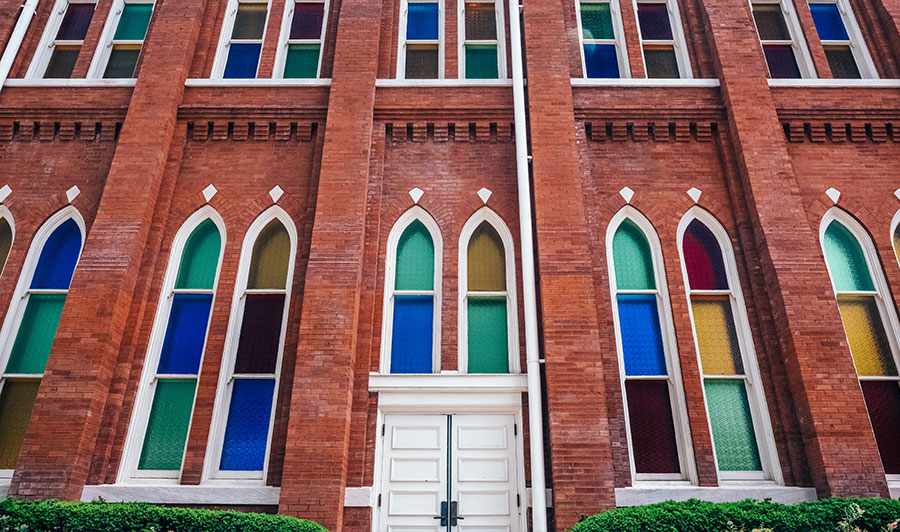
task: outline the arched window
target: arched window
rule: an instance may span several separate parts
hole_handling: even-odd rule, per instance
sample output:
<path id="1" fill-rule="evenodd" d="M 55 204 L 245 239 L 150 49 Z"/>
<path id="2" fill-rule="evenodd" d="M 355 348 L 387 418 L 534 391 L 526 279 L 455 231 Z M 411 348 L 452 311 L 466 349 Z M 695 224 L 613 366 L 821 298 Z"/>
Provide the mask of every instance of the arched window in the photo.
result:
<path id="1" fill-rule="evenodd" d="M 889 296 L 874 247 L 862 227 L 851 217 L 841 210 L 834 208 L 828 212 L 822 222 L 820 238 L 851 354 L 853 358 L 875 437 L 886 473 L 890 475 L 900 474 L 900 441 L 897 437 L 897 431 L 900 426 L 900 377 L 898 373 L 897 318 L 891 305 L 885 303 Z"/>
<path id="2" fill-rule="evenodd" d="M 231 323 L 226 342 L 226 354 L 223 360 L 211 439 L 209 467 L 212 478 L 263 480 L 266 469 L 273 417 L 273 407 L 279 380 L 296 236 L 290 216 L 275 207 L 252 224 L 245 239 L 236 284 Z"/>
<path id="3" fill-rule="evenodd" d="M 436 305 L 440 300 L 440 274 L 441 242 L 438 227 L 431 217 L 420 207 L 413 207 L 398 220 L 388 237 L 388 256 L 387 260 L 383 333 L 382 338 L 382 372 L 400 374 L 432 373 L 439 370 L 438 356 L 439 350 L 440 313 Z"/>
<path id="4" fill-rule="evenodd" d="M 681 256 L 691 312 L 716 460 L 721 480 L 751 480 L 774 479 L 781 482 L 780 472 L 774 459 L 774 442 L 766 435 L 772 432 L 765 404 L 744 305 L 730 243 L 724 230 L 710 214 L 695 208 L 685 215 L 679 227 Z"/>
<path id="5" fill-rule="evenodd" d="M 40 228 L 35 236 L 24 265 L 17 289 L 9 309 L 3 333 L 3 346 L 0 355 L 0 465 L 0 470 L 14 469 L 54 339 L 73 274 L 80 255 L 84 238 L 83 222 L 75 209 L 70 206 L 55 215 Z"/>
<path id="6" fill-rule="evenodd" d="M 224 227 L 217 213 L 207 206 L 189 218 L 176 236 L 164 285 L 133 416 L 123 475 L 144 478 L 177 478 L 182 466 L 186 440 L 191 420 L 198 378 L 206 341 L 211 311 L 222 253 Z"/>
<path id="7" fill-rule="evenodd" d="M 614 309 L 627 421 L 629 444 L 635 480 L 680 479 L 687 477 L 692 468 L 685 447 L 689 441 L 678 372 L 669 305 L 663 276 L 657 265 L 661 260 L 658 241 L 651 225 L 636 210 L 626 207 L 613 219 L 607 236 L 611 286 L 616 303 Z M 653 252 L 647 234 L 653 239 Z"/>
<path id="8" fill-rule="evenodd" d="M 6 207 L 0 206 L 0 274 L 3 271 L 10 252 L 14 236 L 14 228 L 11 215 Z"/>
<path id="9" fill-rule="evenodd" d="M 459 337 L 460 355 L 460 371 L 468 373 L 501 373 L 518 372 L 518 366 L 514 261 L 512 249 L 512 236 L 502 220 L 490 209 L 483 207 L 465 225 L 460 236 L 460 301 L 459 305 L 460 315 Z"/>

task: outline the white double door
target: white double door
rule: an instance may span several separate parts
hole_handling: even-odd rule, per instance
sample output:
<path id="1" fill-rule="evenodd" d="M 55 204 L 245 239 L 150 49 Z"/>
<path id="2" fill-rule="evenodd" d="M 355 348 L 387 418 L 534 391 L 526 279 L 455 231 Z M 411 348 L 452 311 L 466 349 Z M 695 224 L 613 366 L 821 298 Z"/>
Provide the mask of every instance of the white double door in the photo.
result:
<path id="1" fill-rule="evenodd" d="M 382 439 L 383 456 L 377 528 L 379 532 L 518 532 L 524 494 L 519 494 L 519 463 L 515 415 L 469 414 L 463 415 L 385 415 Z"/>

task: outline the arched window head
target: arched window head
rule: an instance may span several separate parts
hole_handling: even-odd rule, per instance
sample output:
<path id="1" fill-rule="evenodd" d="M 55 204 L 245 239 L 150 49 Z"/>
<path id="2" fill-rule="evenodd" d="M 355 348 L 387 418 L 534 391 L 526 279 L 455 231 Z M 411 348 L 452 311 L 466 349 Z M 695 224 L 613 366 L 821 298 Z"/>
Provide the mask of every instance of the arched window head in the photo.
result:
<path id="1" fill-rule="evenodd" d="M 703 223 L 695 218 L 690 224 L 685 232 L 682 243 L 684 257 L 688 274 L 690 285 L 693 290 L 728 290 L 728 283 L 722 253 L 714 235 Z"/>
<path id="2" fill-rule="evenodd" d="M 252 254 L 248 282 L 248 289 L 285 289 L 287 280 L 291 246 L 290 236 L 284 226 L 279 220 L 275 219 L 268 223 L 261 232 L 254 246 Z"/>
<path id="3" fill-rule="evenodd" d="M 616 286 L 621 289 L 646 289 L 651 290 L 656 288 L 652 257 L 646 237 L 639 227 L 629 219 L 625 219 L 616 232 L 613 241 L 613 251 L 615 268 Z"/>
<path id="4" fill-rule="evenodd" d="M 434 243 L 428 231 L 422 222 L 418 220 L 414 220 L 403 233 L 398 244 L 395 289 L 400 290 L 434 290 Z"/>

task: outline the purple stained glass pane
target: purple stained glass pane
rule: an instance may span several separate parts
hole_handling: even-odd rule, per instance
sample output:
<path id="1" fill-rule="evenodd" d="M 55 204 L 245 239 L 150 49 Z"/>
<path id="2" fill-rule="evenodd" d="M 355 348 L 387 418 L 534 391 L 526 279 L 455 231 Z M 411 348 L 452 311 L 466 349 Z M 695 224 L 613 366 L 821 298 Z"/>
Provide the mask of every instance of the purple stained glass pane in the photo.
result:
<path id="1" fill-rule="evenodd" d="M 280 294 L 251 294 L 246 296 L 239 343 L 234 372 L 238 374 L 255 373 L 270 374 L 275 372 L 278 350 L 280 342 L 285 296 Z"/>
<path id="2" fill-rule="evenodd" d="M 876 441 L 883 463 L 886 474 L 900 474 L 900 389 L 897 381 L 862 381 L 861 385 Z"/>
<path id="3" fill-rule="evenodd" d="M 56 40 L 64 40 L 83 41 L 87 32 L 89 26 L 95 9 L 95 4 L 91 3 L 70 3 L 67 9 L 56 36 Z"/>
<path id="4" fill-rule="evenodd" d="M 638 3 L 638 15 L 641 33 L 642 40 L 672 40 L 673 36 L 666 4 L 662 3 Z"/>
<path id="5" fill-rule="evenodd" d="M 290 34 L 290 39 L 320 39 L 324 15 L 324 3 L 319 3 L 297 2 L 295 5 Z"/>
<path id="6" fill-rule="evenodd" d="M 791 45 L 764 45 L 763 47 L 769 72 L 771 78 L 785 78 L 798 79 L 802 77 Z"/>
<path id="7" fill-rule="evenodd" d="M 667 382 L 662 380 L 625 381 L 635 471 L 637 473 L 680 473 L 677 445 Z"/>

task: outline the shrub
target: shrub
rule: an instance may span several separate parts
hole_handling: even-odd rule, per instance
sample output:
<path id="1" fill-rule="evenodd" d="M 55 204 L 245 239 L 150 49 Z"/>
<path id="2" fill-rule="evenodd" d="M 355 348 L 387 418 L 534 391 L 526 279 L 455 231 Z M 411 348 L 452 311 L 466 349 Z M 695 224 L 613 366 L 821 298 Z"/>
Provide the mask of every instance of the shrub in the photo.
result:
<path id="1" fill-rule="evenodd" d="M 747 500 L 733 503 L 713 503 L 694 499 L 682 502 L 670 501 L 644 506 L 613 509 L 584 519 L 573 527 L 571 532 L 747 532 L 755 530 L 777 532 L 877 532 L 897 530 L 897 521 L 900 517 L 900 501 L 887 499 L 845 499 L 833 498 L 812 502 L 787 505 L 772 502 Z"/>
<path id="2" fill-rule="evenodd" d="M 12 531 L 47 532 L 296 532 L 328 532 L 325 528 L 311 521 L 286 516 L 232 511 L 217 511 L 187 508 L 172 508 L 143 503 L 106 503 L 102 501 L 88 502 L 32 501 L 7 499 L 0 501 L 0 532 Z"/>

